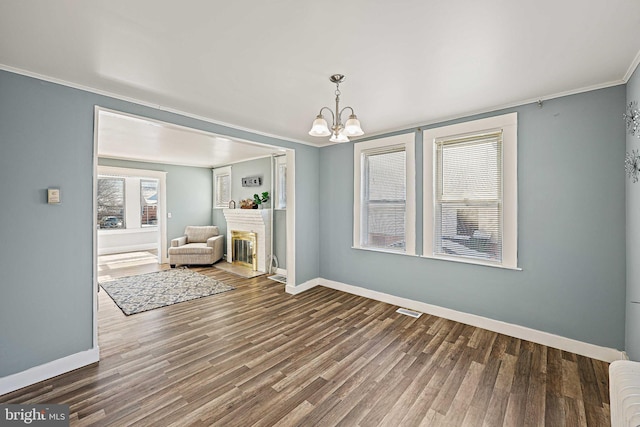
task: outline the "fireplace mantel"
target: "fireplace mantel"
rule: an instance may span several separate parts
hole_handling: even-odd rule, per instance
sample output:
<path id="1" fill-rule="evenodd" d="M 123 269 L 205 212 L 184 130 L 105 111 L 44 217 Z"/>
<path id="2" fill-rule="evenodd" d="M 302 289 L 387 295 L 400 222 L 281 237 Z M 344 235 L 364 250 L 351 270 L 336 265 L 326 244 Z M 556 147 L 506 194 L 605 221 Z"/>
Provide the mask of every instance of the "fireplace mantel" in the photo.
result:
<path id="1" fill-rule="evenodd" d="M 227 224 L 227 235 L 226 250 L 228 262 L 233 262 L 230 244 L 231 240 L 231 231 L 238 231 L 253 232 L 257 234 L 257 269 L 261 272 L 267 272 L 268 266 L 268 258 L 271 249 L 270 244 L 271 211 L 267 209 L 224 209 L 223 211 Z"/>

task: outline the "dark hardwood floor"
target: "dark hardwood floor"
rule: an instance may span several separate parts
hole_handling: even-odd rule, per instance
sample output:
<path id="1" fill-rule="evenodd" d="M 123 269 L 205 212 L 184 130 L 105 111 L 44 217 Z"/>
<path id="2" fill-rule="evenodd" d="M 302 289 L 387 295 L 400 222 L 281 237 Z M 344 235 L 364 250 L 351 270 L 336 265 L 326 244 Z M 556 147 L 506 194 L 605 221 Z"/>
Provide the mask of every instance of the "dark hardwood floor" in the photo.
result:
<path id="1" fill-rule="evenodd" d="M 429 315 L 416 319 L 395 312 L 397 307 L 318 286 L 295 297 L 284 293 L 283 285 L 265 278 L 244 279 L 213 268 L 193 268 L 193 270 L 235 286 L 237 290 L 125 317 L 104 291 L 100 292 L 99 331 L 101 362 L 0 397 L 0 403 L 69 403 L 72 425 L 219 426 L 377 426 L 609 426 L 608 364 L 588 358 Z M 101 270 L 101 275 L 115 276 L 135 273 L 135 267 L 127 266 Z"/>

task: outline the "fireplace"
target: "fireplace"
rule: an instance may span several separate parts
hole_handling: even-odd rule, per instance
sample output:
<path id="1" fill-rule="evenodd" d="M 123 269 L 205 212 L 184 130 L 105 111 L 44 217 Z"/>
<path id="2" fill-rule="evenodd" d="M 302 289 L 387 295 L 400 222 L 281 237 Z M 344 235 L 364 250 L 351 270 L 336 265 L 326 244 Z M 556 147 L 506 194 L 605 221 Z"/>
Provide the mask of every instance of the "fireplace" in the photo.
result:
<path id="1" fill-rule="evenodd" d="M 251 232 L 232 230 L 231 233 L 231 238 L 232 256 L 233 264 L 241 265 L 250 268 L 254 271 L 257 271 L 257 235 L 255 232 Z"/>
<path id="2" fill-rule="evenodd" d="M 270 250 L 271 246 L 270 225 L 271 212 L 267 209 L 224 209 L 223 211 L 227 225 L 226 254 L 228 262 L 236 264 L 237 260 L 241 261 L 244 265 L 256 271 L 263 272 L 267 272 L 270 260 Z M 244 242 L 234 243 L 234 237 L 232 232 L 243 233 L 245 237 L 249 234 L 253 235 L 253 242 Z M 237 259 L 249 253 L 251 259 Z M 239 240 L 252 240 L 243 237 Z"/>

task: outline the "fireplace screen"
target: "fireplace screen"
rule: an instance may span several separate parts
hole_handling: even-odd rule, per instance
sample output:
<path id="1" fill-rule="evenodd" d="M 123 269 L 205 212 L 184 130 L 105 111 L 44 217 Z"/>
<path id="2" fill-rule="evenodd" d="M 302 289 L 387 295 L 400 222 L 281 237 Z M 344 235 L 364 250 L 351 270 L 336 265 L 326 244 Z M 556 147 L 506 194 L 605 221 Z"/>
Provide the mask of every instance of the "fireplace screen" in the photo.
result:
<path id="1" fill-rule="evenodd" d="M 233 264 L 241 265 L 250 268 L 254 271 L 257 271 L 257 242 L 256 240 L 257 234 L 253 232 L 235 231 L 231 230 L 231 236 L 232 258 Z"/>

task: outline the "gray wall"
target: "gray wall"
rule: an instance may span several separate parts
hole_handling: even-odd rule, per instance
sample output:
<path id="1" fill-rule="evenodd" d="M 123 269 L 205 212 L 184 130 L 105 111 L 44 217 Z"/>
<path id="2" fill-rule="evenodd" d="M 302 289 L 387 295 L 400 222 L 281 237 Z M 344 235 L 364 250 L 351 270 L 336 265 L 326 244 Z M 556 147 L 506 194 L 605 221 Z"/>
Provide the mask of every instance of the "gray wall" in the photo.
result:
<path id="1" fill-rule="evenodd" d="M 260 194 L 267 191 L 273 199 L 271 188 L 271 165 L 272 159 L 269 157 L 232 164 L 231 169 L 232 184 L 231 189 L 231 199 L 236 202 L 236 207 L 239 208 L 240 204 L 240 200 L 249 198 L 252 199 L 254 194 Z M 286 252 L 286 216 L 285 211 L 274 211 L 274 253 L 278 259 L 280 268 L 285 268 Z M 227 229 L 226 220 L 223 213 L 223 209 L 213 208 L 213 224 L 219 226 L 222 233 L 226 236 Z M 262 177 L 262 185 L 257 187 L 242 187 L 242 178 L 255 176 Z M 262 206 L 266 208 L 271 207 L 272 199 L 267 203 Z"/>
<path id="2" fill-rule="evenodd" d="M 627 274 L 626 351 L 632 360 L 640 361 L 640 304 L 631 301 L 640 302 L 640 182 L 634 184 L 631 179 L 626 179 L 626 224 L 627 228 L 626 245 Z M 634 101 L 640 104 L 640 68 L 637 68 L 627 84 L 626 100 L 627 104 Z M 640 150 L 640 139 L 627 133 L 626 138 L 626 150 L 630 153 L 634 150 Z"/>
<path id="3" fill-rule="evenodd" d="M 167 240 L 182 236 L 187 225 L 211 225 L 212 189 L 212 174 L 210 168 L 180 166 L 145 162 L 137 162 L 103 158 L 99 158 L 98 165 L 137 169 L 141 169 L 167 172 L 166 179 L 167 212 L 164 213 L 167 224 Z M 166 213 L 172 213 L 172 218 L 167 218 Z"/>
<path id="4" fill-rule="evenodd" d="M 93 125 L 95 105 L 155 119 L 248 140 L 295 149 L 296 159 L 296 196 L 298 217 L 296 223 L 296 283 L 302 283 L 319 276 L 319 253 L 317 245 L 308 245 L 309 241 L 317 241 L 319 237 L 318 196 L 319 149 L 226 127 L 4 71 L 0 72 L 0 241 L 12 243 L 0 245 L 0 325 L 0 376 L 7 376 L 93 347 L 92 332 L 93 162 Z M 46 187 L 60 187 L 63 203 L 58 206 L 46 205 Z"/>
<path id="5" fill-rule="evenodd" d="M 0 242 L 0 325 L 0 376 L 15 373 L 92 347 L 92 237 L 93 229 L 92 200 L 93 106 L 84 93 L 0 71 Z M 47 187 L 60 187 L 61 205 L 48 205 L 46 195 Z"/>
<path id="6" fill-rule="evenodd" d="M 519 112 L 519 255 L 521 272 L 351 249 L 353 188 L 353 144 L 342 144 L 319 149 L 220 126 L 151 108 L 7 72 L 0 71 L 0 241 L 12 243 L 0 246 L 0 324 L 12 326 L 0 328 L 0 376 L 6 376 L 92 347 L 92 195 L 93 118 L 95 105 L 181 125 L 263 143 L 295 149 L 296 217 L 296 279 L 297 285 L 318 276 L 521 325 L 604 346 L 622 348 L 624 343 L 625 281 L 625 190 L 622 164 L 625 148 L 624 126 L 621 119 L 627 94 L 624 85 L 544 102 L 543 109 L 530 105 L 509 110 Z M 46 187 L 61 187 L 63 204 L 56 206 L 46 205 Z M 630 84 L 631 97 L 637 97 L 637 75 Z M 638 212 L 636 197 L 629 211 Z M 418 211 L 418 232 L 422 228 Z M 418 176 L 423 170 L 418 160 Z M 206 197 L 210 206 L 211 191 Z"/>
<path id="7" fill-rule="evenodd" d="M 254 194 L 260 195 L 265 191 L 271 193 L 271 158 L 263 158 L 237 163 L 231 165 L 232 175 L 231 198 L 237 202 L 238 208 L 240 199 L 253 199 Z M 261 186 L 255 187 L 242 187 L 242 178 L 260 176 L 262 180 Z M 270 202 L 265 206 L 270 207 Z"/>
<path id="8" fill-rule="evenodd" d="M 625 86 L 611 88 L 545 101 L 542 108 L 530 105 L 463 119 L 467 120 L 516 111 L 518 115 L 518 236 L 519 265 L 523 272 L 437 260 L 352 249 L 353 203 L 353 144 L 342 144 L 324 148 L 320 157 L 320 228 L 325 231 L 320 236 L 320 275 L 324 278 L 532 328 L 599 345 L 622 349 L 624 344 L 625 270 L 625 195 L 623 162 L 625 146 L 624 129 L 621 118 L 625 99 Z M 417 192 L 422 192 L 422 141 L 417 133 Z M 418 200 L 418 243 L 421 247 L 422 196 Z"/>

